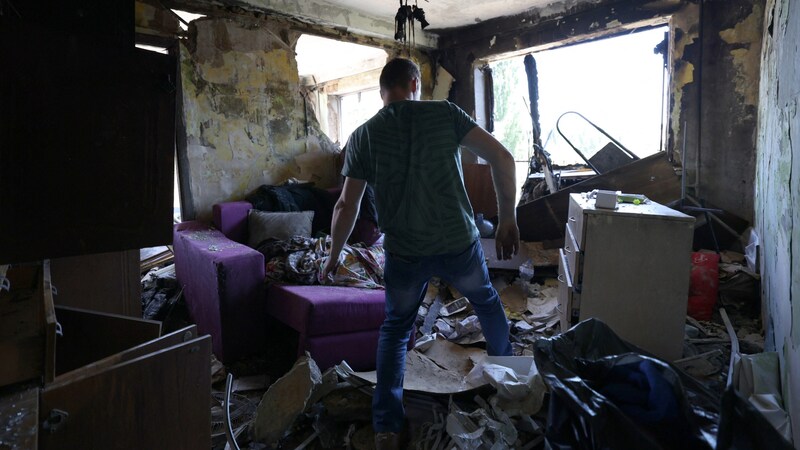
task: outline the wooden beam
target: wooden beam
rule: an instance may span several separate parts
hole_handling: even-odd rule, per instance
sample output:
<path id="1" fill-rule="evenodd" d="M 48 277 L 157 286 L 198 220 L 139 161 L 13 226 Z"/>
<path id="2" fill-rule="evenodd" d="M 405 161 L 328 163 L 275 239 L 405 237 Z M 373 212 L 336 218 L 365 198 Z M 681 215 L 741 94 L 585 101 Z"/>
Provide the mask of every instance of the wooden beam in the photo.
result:
<path id="1" fill-rule="evenodd" d="M 545 45 L 556 46 L 613 35 L 636 28 L 664 23 L 669 15 L 680 8 L 684 1 L 680 0 L 670 0 L 646 3 L 635 0 L 605 0 L 598 3 L 592 2 L 580 3 L 564 10 L 534 9 L 517 15 L 492 19 L 477 24 L 451 29 L 441 35 L 439 43 L 439 49 L 465 49 L 477 59 L 513 52 L 524 52 L 532 48 Z"/>

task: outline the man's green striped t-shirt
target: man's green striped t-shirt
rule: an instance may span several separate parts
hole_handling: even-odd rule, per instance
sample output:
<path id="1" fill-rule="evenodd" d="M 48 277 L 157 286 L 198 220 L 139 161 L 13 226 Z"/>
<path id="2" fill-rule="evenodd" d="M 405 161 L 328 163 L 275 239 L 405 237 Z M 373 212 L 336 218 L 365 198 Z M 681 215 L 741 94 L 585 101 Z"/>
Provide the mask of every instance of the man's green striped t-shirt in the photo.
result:
<path id="1" fill-rule="evenodd" d="M 446 101 L 401 101 L 391 103 L 352 133 L 346 146 L 345 163 L 342 172 L 344 176 L 367 181 L 374 188 L 379 226 L 385 234 L 384 246 L 387 251 L 398 255 L 425 256 L 448 254 L 464 250 L 479 237 L 463 181 L 459 144 L 466 134 L 476 126 L 472 118 L 456 105 Z"/>

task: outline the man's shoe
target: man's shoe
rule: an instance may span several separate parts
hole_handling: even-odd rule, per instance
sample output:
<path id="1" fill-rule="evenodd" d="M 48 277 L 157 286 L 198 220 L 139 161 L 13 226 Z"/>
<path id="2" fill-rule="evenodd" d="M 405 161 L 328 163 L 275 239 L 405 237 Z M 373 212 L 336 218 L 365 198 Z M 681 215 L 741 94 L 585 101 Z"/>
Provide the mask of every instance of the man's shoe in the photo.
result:
<path id="1" fill-rule="evenodd" d="M 401 446 L 401 434 L 394 432 L 385 432 L 381 433 L 375 433 L 375 444 L 376 450 L 400 450 L 404 447 Z"/>

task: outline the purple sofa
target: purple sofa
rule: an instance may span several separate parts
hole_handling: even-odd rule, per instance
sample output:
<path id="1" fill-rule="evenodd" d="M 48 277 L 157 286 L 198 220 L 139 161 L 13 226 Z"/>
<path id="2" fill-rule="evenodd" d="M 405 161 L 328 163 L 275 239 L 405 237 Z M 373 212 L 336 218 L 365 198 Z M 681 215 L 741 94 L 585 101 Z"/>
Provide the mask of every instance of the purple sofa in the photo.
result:
<path id="1" fill-rule="evenodd" d="M 345 360 L 356 370 L 374 370 L 379 328 L 385 317 L 385 291 L 345 287 L 272 285 L 267 289 L 265 283 L 265 262 L 262 254 L 243 244 L 247 239 L 247 217 L 252 205 L 246 201 L 219 203 L 213 207 L 213 229 L 206 224 L 192 221 L 175 225 L 173 239 L 177 279 L 184 289 L 184 295 L 192 318 L 197 324 L 199 332 L 211 334 L 214 354 L 226 364 L 247 356 L 263 354 L 267 347 L 268 315 L 294 330 L 298 333 L 297 353 L 310 352 L 320 368 L 324 369 Z M 370 222 L 358 220 L 353 236 L 360 241 L 372 244 L 381 236 Z M 331 205 L 338 197 L 339 190 L 331 190 Z"/>

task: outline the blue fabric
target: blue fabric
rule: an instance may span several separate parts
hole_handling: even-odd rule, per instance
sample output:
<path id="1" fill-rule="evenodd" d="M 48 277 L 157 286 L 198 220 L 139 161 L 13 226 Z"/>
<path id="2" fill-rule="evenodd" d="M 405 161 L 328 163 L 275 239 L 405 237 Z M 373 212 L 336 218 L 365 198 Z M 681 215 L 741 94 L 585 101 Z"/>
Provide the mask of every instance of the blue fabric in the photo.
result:
<path id="1" fill-rule="evenodd" d="M 373 400 L 373 425 L 376 432 L 400 432 L 404 424 L 404 411 L 402 399 L 406 349 L 418 310 L 427 288 L 428 281 L 433 277 L 438 277 L 451 285 L 468 298 L 479 319 L 487 344 L 488 355 L 507 356 L 512 354 L 508 322 L 497 292 L 490 283 L 483 250 L 478 240 L 459 253 L 433 256 L 415 257 L 400 256 L 387 252 L 384 273 L 386 289 L 386 318 L 380 330 L 377 357 L 377 384 Z"/>
<path id="2" fill-rule="evenodd" d="M 678 400 L 671 384 L 663 376 L 657 365 L 650 361 L 646 360 L 637 363 L 618 365 L 612 368 L 604 385 L 599 387 L 599 391 L 613 402 L 627 415 L 635 422 L 642 424 L 651 424 L 677 420 L 680 416 Z"/>

